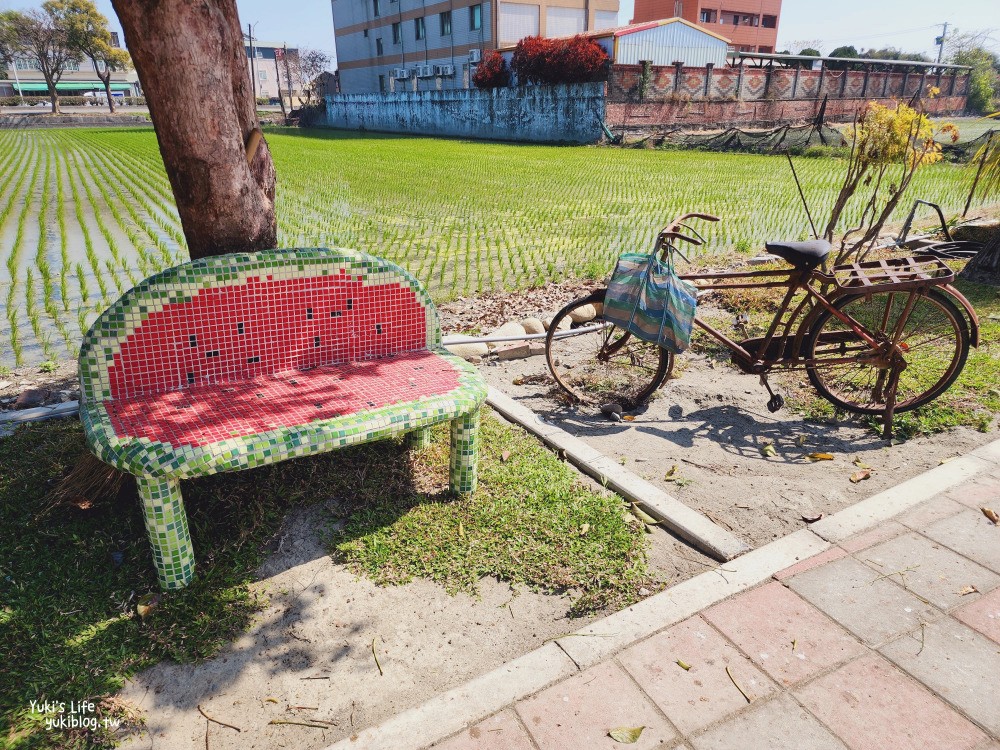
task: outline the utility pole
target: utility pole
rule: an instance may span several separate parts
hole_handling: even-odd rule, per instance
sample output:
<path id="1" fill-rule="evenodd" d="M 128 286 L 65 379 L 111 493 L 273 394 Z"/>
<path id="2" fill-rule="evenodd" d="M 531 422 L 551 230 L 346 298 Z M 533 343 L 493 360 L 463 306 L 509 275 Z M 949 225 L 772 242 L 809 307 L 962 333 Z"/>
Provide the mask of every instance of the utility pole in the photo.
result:
<path id="1" fill-rule="evenodd" d="M 251 74 L 253 92 L 255 103 L 257 98 L 257 83 L 255 67 L 255 57 L 253 31 L 252 25 L 248 23 L 248 32 L 247 37 L 249 45 L 249 50 Z"/>
<path id="2" fill-rule="evenodd" d="M 293 109 L 292 98 L 292 81 L 289 66 L 287 42 L 283 46 L 283 55 L 286 74 L 286 84 L 288 91 L 289 105 L 289 109 Z M 279 97 L 280 95 L 280 86 L 279 88 Z M 300 107 L 301 105 L 301 97 L 300 99 Z"/>
<path id="3" fill-rule="evenodd" d="M 948 21 L 943 24 L 943 31 L 941 36 L 937 37 L 936 43 L 939 47 L 937 58 L 937 63 L 940 63 L 942 59 L 944 43 L 946 39 L 948 26 Z"/>

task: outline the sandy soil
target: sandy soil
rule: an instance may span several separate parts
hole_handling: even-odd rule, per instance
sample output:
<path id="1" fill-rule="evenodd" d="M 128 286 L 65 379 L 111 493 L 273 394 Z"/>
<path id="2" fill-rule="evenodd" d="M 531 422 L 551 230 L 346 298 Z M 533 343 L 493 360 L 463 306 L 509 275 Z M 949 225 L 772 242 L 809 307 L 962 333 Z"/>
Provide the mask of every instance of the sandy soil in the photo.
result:
<path id="1" fill-rule="evenodd" d="M 214 724 L 207 729 L 211 748 L 320 748 L 398 713 L 544 644 L 548 640 L 579 628 L 596 618 L 566 619 L 571 600 L 567 595 L 516 590 L 496 580 L 482 580 L 479 599 L 465 595 L 449 596 L 438 585 L 419 580 L 405 586 L 381 588 L 348 572 L 327 555 L 317 532 L 331 520 L 321 505 L 291 514 L 272 544 L 272 553 L 255 588 L 270 594 L 270 603 L 249 632 L 213 659 L 196 664 L 161 663 L 130 682 L 120 696 L 142 710 L 147 726 L 124 744 L 124 748 L 203 748 L 207 722 L 200 711 L 243 730 L 239 733 Z M 677 582 L 703 571 L 714 564 L 658 530 L 652 536 L 651 563 L 665 582 Z M 331 723 L 324 729 L 269 723 L 274 720 L 307 722 L 313 718 Z"/>
<path id="2" fill-rule="evenodd" d="M 832 513 L 996 438 L 995 433 L 981 433 L 963 428 L 890 446 L 861 422 L 848 420 L 831 423 L 808 422 L 787 407 L 772 415 L 765 406 L 769 397 L 755 376 L 744 375 L 727 363 L 703 354 L 686 353 L 678 358 L 676 378 L 668 381 L 633 422 L 611 422 L 592 406 L 566 406 L 555 397 L 554 386 L 530 377 L 525 385 L 512 384 L 523 376 L 548 373 L 543 356 L 510 362 L 484 363 L 481 369 L 488 381 L 538 413 L 624 465 L 756 547 L 797 530 L 821 514 Z M 806 380 L 804 372 L 771 377 L 774 389 L 786 393 Z M 868 466 L 871 478 L 853 484 L 850 478 Z M 810 453 L 832 453 L 833 460 L 808 460 Z M 761 450 L 773 443 L 776 455 L 767 457 Z M 667 482 L 666 475 L 675 465 L 677 469 Z"/>

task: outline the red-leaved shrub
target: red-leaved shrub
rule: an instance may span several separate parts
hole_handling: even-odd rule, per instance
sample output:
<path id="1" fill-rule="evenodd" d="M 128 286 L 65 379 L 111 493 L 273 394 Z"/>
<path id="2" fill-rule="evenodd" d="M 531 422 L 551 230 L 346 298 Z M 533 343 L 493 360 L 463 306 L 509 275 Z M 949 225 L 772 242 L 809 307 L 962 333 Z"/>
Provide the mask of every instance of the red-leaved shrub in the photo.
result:
<path id="1" fill-rule="evenodd" d="M 511 80 L 510 70 L 503 55 L 493 49 L 487 52 L 473 74 L 472 81 L 475 86 L 480 89 L 491 89 L 510 86 Z"/>
<path id="2" fill-rule="evenodd" d="M 512 59 L 512 66 L 520 85 L 531 83 L 544 84 L 576 83 L 600 80 L 605 76 L 609 61 L 608 54 L 593 40 L 580 34 L 569 39 L 545 39 L 541 37 L 526 37 L 517 44 Z"/>

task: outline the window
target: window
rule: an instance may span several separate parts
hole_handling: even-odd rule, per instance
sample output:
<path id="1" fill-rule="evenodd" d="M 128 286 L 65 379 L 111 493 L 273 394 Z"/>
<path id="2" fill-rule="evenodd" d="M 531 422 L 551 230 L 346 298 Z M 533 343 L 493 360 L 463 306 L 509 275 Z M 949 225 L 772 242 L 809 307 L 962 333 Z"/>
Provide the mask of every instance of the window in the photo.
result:
<path id="1" fill-rule="evenodd" d="M 379 85 L 379 90 L 381 94 L 386 92 L 386 75 L 379 75 L 378 77 Z"/>
<path id="2" fill-rule="evenodd" d="M 470 7 L 470 30 L 478 30 L 482 29 L 482 4 L 477 4 Z"/>
<path id="3" fill-rule="evenodd" d="M 392 25 L 392 42 L 395 46 L 401 44 L 401 22 L 394 22 Z"/>
<path id="4" fill-rule="evenodd" d="M 415 39 L 422 40 L 426 38 L 425 17 L 414 18 Z"/>
<path id="5" fill-rule="evenodd" d="M 373 8 L 373 14 L 376 18 L 380 16 L 380 5 L 379 0 L 372 0 Z"/>
<path id="6" fill-rule="evenodd" d="M 26 59 L 16 59 L 16 70 L 40 70 L 40 67 L 37 61 Z"/>
<path id="7" fill-rule="evenodd" d="M 776 28 L 777 22 L 777 17 L 772 15 L 764 15 L 762 21 L 762 26 L 765 28 Z"/>
<path id="8" fill-rule="evenodd" d="M 267 71 L 262 69 L 258 71 L 258 77 L 261 82 L 263 82 L 267 81 Z"/>
<path id="9" fill-rule="evenodd" d="M 683 14 L 683 0 L 675 0 L 674 5 L 674 17 L 681 17 Z"/>
<path id="10" fill-rule="evenodd" d="M 445 11 L 440 13 L 440 32 L 441 36 L 450 36 L 452 33 L 452 18 L 451 11 Z"/>
<path id="11" fill-rule="evenodd" d="M 382 38 L 376 38 L 376 56 L 382 56 L 384 52 L 383 43 Z"/>
<path id="12" fill-rule="evenodd" d="M 363 30 L 363 36 L 364 38 L 368 38 L 369 34 L 369 30 L 366 28 L 364 29 Z"/>
<path id="13" fill-rule="evenodd" d="M 711 23 L 715 22 L 715 12 L 712 10 L 702 10 L 700 14 L 700 23 Z"/>

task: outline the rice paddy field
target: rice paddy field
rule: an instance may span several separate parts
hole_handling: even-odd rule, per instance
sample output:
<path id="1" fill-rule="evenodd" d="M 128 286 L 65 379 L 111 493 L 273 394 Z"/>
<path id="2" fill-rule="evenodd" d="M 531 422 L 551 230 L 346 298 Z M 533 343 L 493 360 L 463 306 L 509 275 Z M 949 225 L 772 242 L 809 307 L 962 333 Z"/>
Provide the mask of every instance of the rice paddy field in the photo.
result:
<path id="1" fill-rule="evenodd" d="M 725 219 L 706 228 L 709 249 L 757 253 L 765 240 L 806 238 L 808 226 L 785 158 L 735 154 L 498 144 L 318 131 L 278 131 L 266 134 L 277 165 L 279 241 L 282 246 L 344 246 L 377 254 L 400 263 L 424 282 L 438 302 L 489 290 L 537 285 L 571 276 L 602 277 L 622 251 L 648 248 L 658 229 L 679 212 L 702 209 Z M 83 332 L 104 307 L 144 277 L 187 259 L 182 231 L 152 129 L 0 130 L 0 366 L 13 367 L 75 356 Z M 949 214 L 962 210 L 971 173 L 950 163 L 925 167 L 914 182 L 911 195 L 939 202 Z M 797 168 L 814 211 L 829 203 L 839 186 L 844 163 L 834 159 L 798 159 Z"/>

